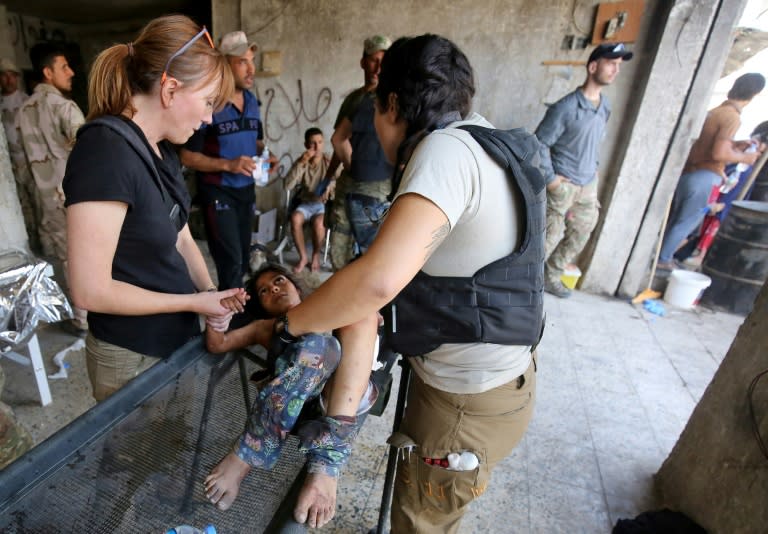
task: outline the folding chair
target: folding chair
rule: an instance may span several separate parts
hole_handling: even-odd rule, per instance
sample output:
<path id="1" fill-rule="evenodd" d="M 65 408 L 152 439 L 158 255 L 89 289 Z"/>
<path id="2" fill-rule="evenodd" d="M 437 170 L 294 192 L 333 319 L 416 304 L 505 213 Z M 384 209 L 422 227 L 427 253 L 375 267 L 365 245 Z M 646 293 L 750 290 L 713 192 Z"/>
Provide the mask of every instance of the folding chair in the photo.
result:
<path id="1" fill-rule="evenodd" d="M 285 191 L 285 195 L 284 212 L 281 218 L 281 223 L 278 230 L 278 245 L 272 252 L 277 258 L 281 264 L 284 264 L 284 259 L 283 252 L 293 244 L 293 240 L 291 232 L 290 217 L 293 212 L 299 204 L 297 195 L 293 195 L 291 191 Z M 328 256 L 330 241 L 331 230 L 327 227 L 326 229 L 323 248 L 323 265 L 328 266 Z"/>

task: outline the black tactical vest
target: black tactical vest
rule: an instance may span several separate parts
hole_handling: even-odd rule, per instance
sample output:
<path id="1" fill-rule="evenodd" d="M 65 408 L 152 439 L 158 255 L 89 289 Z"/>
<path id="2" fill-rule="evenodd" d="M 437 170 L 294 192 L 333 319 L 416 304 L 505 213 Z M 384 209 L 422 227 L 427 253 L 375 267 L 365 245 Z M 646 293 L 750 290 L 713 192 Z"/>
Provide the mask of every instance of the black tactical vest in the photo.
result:
<path id="1" fill-rule="evenodd" d="M 459 128 L 467 130 L 497 164 L 506 169 L 509 179 L 521 192 L 526 206 L 524 235 L 519 249 L 483 267 L 471 277 L 436 277 L 420 271 L 392 302 L 385 314 L 387 342 L 393 350 L 404 355 L 422 355 L 434 350 L 444 343 L 469 343 L 480 342 L 507 345 L 536 345 L 541 337 L 543 325 L 543 288 L 546 199 L 545 180 L 535 164 L 539 146 L 535 137 L 522 129 L 498 130 L 466 125 Z"/>
<path id="2" fill-rule="evenodd" d="M 384 154 L 374 126 L 374 94 L 366 94 L 361 99 L 352 121 L 352 133 L 350 141 L 352 147 L 351 176 L 355 182 L 372 182 L 390 179 L 393 173 L 393 167 L 387 160 Z"/>

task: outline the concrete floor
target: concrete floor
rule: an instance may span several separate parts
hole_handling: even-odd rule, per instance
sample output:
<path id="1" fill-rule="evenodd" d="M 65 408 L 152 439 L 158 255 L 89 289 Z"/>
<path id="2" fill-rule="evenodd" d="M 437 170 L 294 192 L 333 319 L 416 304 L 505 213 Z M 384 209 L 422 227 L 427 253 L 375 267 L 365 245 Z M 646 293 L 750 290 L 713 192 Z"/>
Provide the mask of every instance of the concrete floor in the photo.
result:
<path id="1" fill-rule="evenodd" d="M 628 518 L 657 507 L 652 494 L 652 477 L 668 454 L 729 347 L 743 317 L 706 310 L 678 311 L 667 309 L 666 317 L 659 317 L 619 300 L 577 292 L 567 301 L 546 295 L 547 328 L 539 350 L 537 399 L 533 420 L 522 443 L 494 472 L 488 491 L 472 505 L 462 524 L 461 533 L 608 533 L 618 518 Z M 358 439 L 352 458 L 340 482 L 337 517 L 323 532 L 361 533 L 376 525 L 386 462 L 386 437 L 390 434 L 396 395 L 394 390 L 385 416 L 369 418 Z M 31 370 L 5 358 L 0 361 L 8 376 L 2 400 L 11 405 L 38 443 L 93 405 L 84 365 L 83 350 L 72 352 L 67 359 L 71 366 L 67 379 L 51 381 L 53 403 L 43 409 L 39 404 Z M 40 329 L 41 346 L 49 373 L 57 370 L 50 360 L 55 353 L 76 340 L 47 324 Z M 312 286 L 328 275 L 307 275 Z"/>

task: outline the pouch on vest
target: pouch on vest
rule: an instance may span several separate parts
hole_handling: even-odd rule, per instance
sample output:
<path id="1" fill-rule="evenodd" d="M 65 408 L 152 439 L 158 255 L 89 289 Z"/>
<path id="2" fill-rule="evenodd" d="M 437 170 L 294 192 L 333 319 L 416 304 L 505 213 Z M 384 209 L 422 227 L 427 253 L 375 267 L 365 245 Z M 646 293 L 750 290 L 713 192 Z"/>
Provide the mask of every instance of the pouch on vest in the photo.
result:
<path id="1" fill-rule="evenodd" d="M 481 342 L 505 345 L 536 345 L 540 339 L 543 323 L 544 250 L 546 204 L 545 180 L 536 165 L 539 144 L 535 137 L 521 129 L 497 130 L 474 126 L 462 126 L 506 172 L 511 184 L 521 192 L 525 203 L 525 226 L 521 247 L 481 268 L 472 277 L 435 277 L 420 271 L 383 312 L 387 342 L 392 349 L 404 355 L 422 355 L 434 350 L 444 343 L 470 343 Z"/>

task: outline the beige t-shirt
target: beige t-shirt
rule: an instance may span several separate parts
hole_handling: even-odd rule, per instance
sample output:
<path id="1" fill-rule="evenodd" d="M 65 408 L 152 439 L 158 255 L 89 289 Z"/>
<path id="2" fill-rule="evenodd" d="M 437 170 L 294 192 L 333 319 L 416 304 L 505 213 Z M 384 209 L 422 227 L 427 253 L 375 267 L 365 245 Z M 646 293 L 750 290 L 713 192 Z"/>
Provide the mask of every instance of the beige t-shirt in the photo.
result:
<path id="1" fill-rule="evenodd" d="M 286 178 L 284 188 L 290 190 L 300 185 L 303 186 L 300 192 L 300 201 L 303 203 L 320 202 L 321 198 L 314 194 L 320 182 L 325 176 L 331 160 L 330 155 L 324 154 L 317 165 L 313 165 L 310 163 L 302 163 L 300 159 L 296 161 L 290 170 Z"/>
<path id="2" fill-rule="evenodd" d="M 456 122 L 427 136 L 417 147 L 406 168 L 396 197 L 406 193 L 417 193 L 433 202 L 444 212 L 450 223 L 450 233 L 428 260 L 423 269 L 427 274 L 435 276 L 471 276 L 482 267 L 508 254 L 519 246 L 524 228 L 524 204 L 521 193 L 511 183 L 504 169 L 497 165 L 468 132 L 455 128 L 464 124 L 492 127 L 482 116 L 474 113 L 464 121 Z M 414 371 L 430 386 L 453 393 L 480 393 L 507 383 L 525 372 L 531 361 L 530 346 L 518 346 L 472 343 L 468 344 L 444 344 L 434 351 L 411 361 Z"/>

